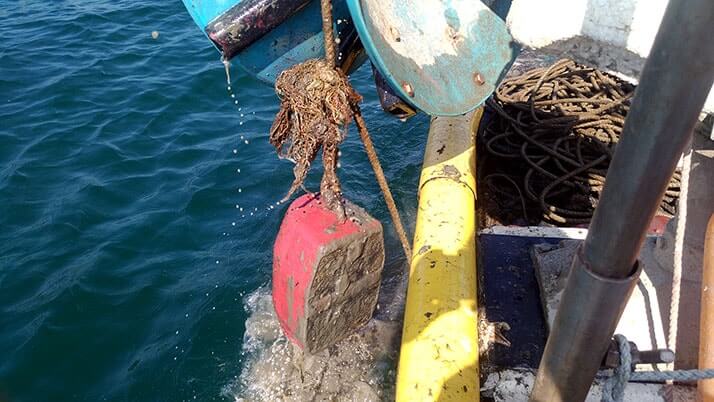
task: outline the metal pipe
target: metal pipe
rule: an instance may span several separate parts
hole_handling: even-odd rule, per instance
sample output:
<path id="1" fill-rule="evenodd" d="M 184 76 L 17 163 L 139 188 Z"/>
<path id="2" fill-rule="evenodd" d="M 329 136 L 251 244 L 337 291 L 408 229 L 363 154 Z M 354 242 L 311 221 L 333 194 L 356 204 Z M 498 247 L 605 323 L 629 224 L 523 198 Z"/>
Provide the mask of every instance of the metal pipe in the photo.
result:
<path id="1" fill-rule="evenodd" d="M 714 332 L 711 331 L 714 326 L 714 214 L 712 214 L 707 228 L 704 247 L 702 287 L 701 294 L 700 329 L 699 362 L 699 369 L 705 369 L 714 367 Z M 698 401 L 705 402 L 714 402 L 714 380 L 705 380 L 698 383 Z"/>
<path id="2" fill-rule="evenodd" d="M 672 0 L 668 5 L 650 54 L 644 67 L 616 153 L 611 163 L 601 198 L 592 220 L 585 248 L 585 258 L 595 272 L 608 277 L 624 277 L 629 274 L 638 254 L 648 227 L 684 148 L 687 143 L 714 80 L 714 23 L 714 0 Z"/>
<path id="3" fill-rule="evenodd" d="M 476 236 L 475 200 L 476 188 L 474 135 L 483 110 L 479 108 L 475 113 L 457 117 L 438 117 L 432 119 L 424 159 L 419 188 L 419 203 L 413 247 L 414 252 L 409 276 L 396 387 L 396 402 L 461 401 L 478 402 L 480 397 L 478 356 Z"/>
<path id="4" fill-rule="evenodd" d="M 624 292 L 607 299 L 593 297 L 601 281 L 624 280 L 633 287 L 638 275 L 636 260 L 647 229 L 683 149 L 690 138 L 692 130 L 714 80 L 714 47 L 710 44 L 714 33 L 714 2 L 710 0 L 671 0 L 668 5 L 636 91 L 617 150 L 612 161 L 600 201 L 593 218 L 580 258 L 576 258 L 542 358 L 530 401 L 584 401 L 630 293 Z M 586 271 L 594 278 L 590 287 L 579 287 L 580 271 Z"/>
<path id="5" fill-rule="evenodd" d="M 590 269 L 583 259 L 583 249 L 579 248 L 575 256 L 559 308 L 540 364 L 535 387 L 530 399 L 536 401 L 580 401 L 585 399 L 595 374 L 609 346 L 609 342 L 618 320 L 609 320 L 605 317 L 615 317 L 619 318 L 639 277 L 641 268 L 639 263 L 626 279 L 601 277 Z M 566 308 L 581 303 L 585 308 Z M 592 372 L 591 376 L 580 375 L 583 372 Z M 599 359 L 588 360 L 599 355 Z"/>

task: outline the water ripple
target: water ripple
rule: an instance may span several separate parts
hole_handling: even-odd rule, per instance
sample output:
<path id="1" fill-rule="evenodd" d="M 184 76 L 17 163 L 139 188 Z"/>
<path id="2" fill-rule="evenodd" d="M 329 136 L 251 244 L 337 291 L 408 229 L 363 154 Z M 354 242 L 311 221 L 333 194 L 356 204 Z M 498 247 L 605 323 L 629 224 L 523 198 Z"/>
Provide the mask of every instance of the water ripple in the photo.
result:
<path id="1" fill-rule="evenodd" d="M 241 372 L 246 313 L 243 298 L 269 283 L 273 241 L 286 205 L 275 205 L 292 182 L 292 164 L 278 160 L 266 138 L 278 104 L 273 90 L 232 69 L 238 105 L 227 94 L 223 69 L 214 50 L 178 2 L 107 0 L 41 2 L 26 0 L 2 3 L 0 17 L 0 229 L 0 395 L 14 401 L 135 401 L 226 400 L 221 390 Z M 379 109 L 367 67 L 351 76 L 365 98 L 364 111 L 397 202 L 411 230 L 416 209 L 415 192 L 428 120 L 423 116 L 406 123 L 385 117 Z M 343 146 L 341 177 L 346 195 L 385 222 L 388 264 L 401 256 L 385 207 L 354 129 Z M 318 188 L 320 167 L 316 166 L 306 185 L 314 190 Z"/>

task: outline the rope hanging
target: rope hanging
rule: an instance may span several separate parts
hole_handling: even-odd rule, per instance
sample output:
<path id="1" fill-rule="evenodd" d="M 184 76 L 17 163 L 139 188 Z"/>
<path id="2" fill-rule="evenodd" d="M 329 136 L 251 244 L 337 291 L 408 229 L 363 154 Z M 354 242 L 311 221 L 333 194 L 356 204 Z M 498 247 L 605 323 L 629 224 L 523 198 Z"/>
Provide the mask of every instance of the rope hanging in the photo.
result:
<path id="1" fill-rule="evenodd" d="M 344 221 L 345 214 L 339 180 L 336 173 L 339 145 L 347 134 L 349 123 L 354 119 L 384 198 L 408 262 L 411 258 L 411 248 L 390 190 L 378 159 L 359 106 L 362 97 L 353 89 L 344 73 L 335 64 L 335 44 L 333 30 L 332 8 L 330 0 L 321 0 L 322 25 L 324 37 L 325 60 L 309 60 L 284 70 L 276 79 L 276 91 L 281 101 L 280 109 L 270 130 L 270 141 L 282 158 L 288 158 L 295 162 L 294 173 L 295 178 L 285 198 L 289 198 L 297 189 L 301 188 L 311 165 L 321 148 L 324 171 L 320 187 L 321 196 L 327 206 Z"/>

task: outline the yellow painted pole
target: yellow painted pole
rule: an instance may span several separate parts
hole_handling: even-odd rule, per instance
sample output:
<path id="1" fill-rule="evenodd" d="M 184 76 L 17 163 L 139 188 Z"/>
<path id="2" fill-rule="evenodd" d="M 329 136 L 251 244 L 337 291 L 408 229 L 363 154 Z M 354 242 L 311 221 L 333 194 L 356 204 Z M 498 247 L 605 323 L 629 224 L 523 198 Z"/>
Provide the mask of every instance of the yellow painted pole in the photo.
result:
<path id="1" fill-rule="evenodd" d="M 703 272 L 701 296 L 700 329 L 699 366 L 700 370 L 714 367 L 714 333 L 711 332 L 714 327 L 714 213 L 710 218 L 706 232 L 705 238 L 703 262 Z M 714 402 L 714 379 L 710 380 L 703 380 L 698 383 L 698 402 Z"/>
<path id="2" fill-rule="evenodd" d="M 475 173 L 475 131 L 483 111 L 480 107 L 476 112 L 460 117 L 438 117 L 432 119 L 420 182 L 419 201 L 412 260 L 408 285 L 401 349 L 397 379 L 396 400 L 400 402 L 425 401 L 479 401 L 479 387 L 475 236 L 476 232 L 475 211 L 476 186 Z"/>

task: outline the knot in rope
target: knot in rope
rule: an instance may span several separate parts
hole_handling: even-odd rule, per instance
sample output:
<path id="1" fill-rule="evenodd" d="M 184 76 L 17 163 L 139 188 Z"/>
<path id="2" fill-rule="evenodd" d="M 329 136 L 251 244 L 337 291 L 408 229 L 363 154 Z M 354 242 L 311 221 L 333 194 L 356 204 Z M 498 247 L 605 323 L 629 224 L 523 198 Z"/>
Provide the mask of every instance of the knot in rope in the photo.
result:
<path id="1" fill-rule="evenodd" d="M 619 402 L 623 401 L 625 388 L 629 381 L 638 382 L 663 382 L 667 381 L 686 382 L 692 382 L 714 378 L 714 369 L 671 370 L 669 371 L 632 371 L 632 360 L 630 346 L 625 336 L 617 334 L 614 337 L 617 343 L 620 359 L 618 367 L 614 369 L 613 374 L 603 385 L 602 396 L 601 402 Z"/>
<path id="2" fill-rule="evenodd" d="M 613 338 L 616 340 L 619 351 L 619 363 L 618 367 L 614 369 L 613 374 L 603 385 L 602 394 L 602 402 L 619 402 L 623 401 L 625 388 L 630 379 L 632 362 L 629 343 L 626 337 L 617 333 Z"/>

